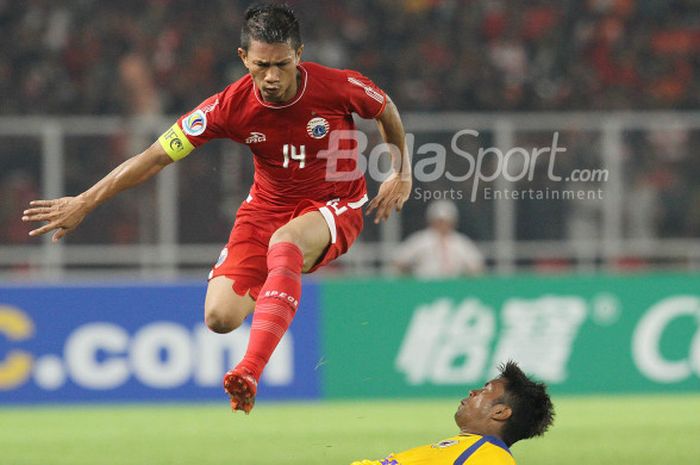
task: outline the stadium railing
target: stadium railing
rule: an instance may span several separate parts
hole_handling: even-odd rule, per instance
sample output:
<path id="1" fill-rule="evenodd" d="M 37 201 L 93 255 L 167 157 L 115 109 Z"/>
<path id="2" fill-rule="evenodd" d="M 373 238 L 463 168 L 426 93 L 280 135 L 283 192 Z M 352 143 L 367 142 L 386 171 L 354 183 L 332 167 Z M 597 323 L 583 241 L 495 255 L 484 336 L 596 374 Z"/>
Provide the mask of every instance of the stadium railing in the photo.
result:
<path id="1" fill-rule="evenodd" d="M 517 271 L 559 269 L 586 272 L 602 269 L 615 270 L 634 262 L 656 268 L 700 270 L 700 242 L 688 227 L 662 233 L 656 224 L 641 232 L 629 225 L 630 210 L 645 208 L 637 202 L 636 179 L 651 179 L 661 167 L 681 177 L 690 170 L 700 132 L 700 112 L 594 113 L 560 113 L 440 113 L 403 115 L 407 131 L 413 138 L 414 163 L 434 154 L 435 147 L 425 144 L 441 144 L 447 151 L 446 170 L 471 170 L 467 157 L 453 154 L 456 146 L 478 163 L 479 149 L 500 150 L 503 155 L 518 147 L 507 160 L 511 162 L 520 156 L 538 172 L 534 179 L 514 179 L 513 173 L 527 173 L 527 167 L 514 162 L 509 175 L 495 176 L 497 157 L 484 155 L 483 173 L 482 186 L 473 187 L 477 176 L 452 184 L 443 176 L 437 181 L 416 182 L 416 186 L 439 193 L 455 187 L 464 194 L 457 200 L 467 230 L 484 253 L 492 270 L 498 274 Z M 177 163 L 157 176 L 152 198 L 140 204 L 139 238 L 119 244 L 81 240 L 52 244 L 48 236 L 38 241 L 21 241 L 6 237 L 0 245 L 0 274 L 6 279 L 58 279 L 87 276 L 103 270 L 111 276 L 133 276 L 136 271 L 141 278 L 176 278 L 203 274 L 215 259 L 226 236 L 217 242 L 209 239 L 189 241 L 180 237 L 184 212 L 180 210 L 182 178 L 190 174 L 187 165 Z M 170 124 L 174 118 L 66 117 L 0 116 L 0 188 L 12 170 L 22 169 L 35 181 L 41 198 L 52 198 L 67 195 L 67 177 L 85 177 L 88 185 L 107 172 L 75 173 L 76 141 L 89 140 L 104 148 L 108 140 L 119 140 L 118 156 L 123 158 L 142 149 Z M 362 275 L 391 272 L 391 260 L 400 241 L 422 225 L 426 199 L 414 199 L 402 214 L 377 227 L 368 220 L 364 236 L 330 273 Z M 246 150 L 231 144 L 211 145 L 220 169 L 232 167 L 223 160 L 237 160 L 231 173 L 212 173 L 211 179 L 224 199 L 213 210 L 235 210 L 235 204 L 246 197 L 252 164 L 250 157 L 225 157 Z M 484 185 L 495 191 L 536 190 L 602 191 L 602 197 L 592 202 L 567 201 L 559 213 L 551 213 L 558 199 L 545 204 L 510 198 L 485 199 Z M 543 163 L 559 163 L 565 159 L 532 158 L 532 150 L 546 147 L 557 132 L 560 146 L 568 149 L 563 174 L 575 169 L 606 174 L 604 179 L 578 185 L 554 182 Z M 697 193 L 697 183 L 682 184 L 674 201 L 690 203 Z M 543 224 L 537 232 L 523 231 L 521 217 L 530 218 L 529 224 Z M 363 123 L 359 127 L 368 131 L 370 143 L 377 140 L 371 124 Z M 6 211 L 20 211 L 24 206 L 6 205 Z M 376 191 L 376 180 L 370 180 L 370 192 Z M 472 229 L 475 224 L 483 225 L 481 234 Z M 470 129 L 454 142 L 455 133 Z M 1 219 L 6 223 L 20 220 L 14 217 Z M 651 199 L 658 203 L 658 187 Z M 20 162 L 31 155 L 34 161 Z M 558 231 L 548 235 L 547 228 Z"/>

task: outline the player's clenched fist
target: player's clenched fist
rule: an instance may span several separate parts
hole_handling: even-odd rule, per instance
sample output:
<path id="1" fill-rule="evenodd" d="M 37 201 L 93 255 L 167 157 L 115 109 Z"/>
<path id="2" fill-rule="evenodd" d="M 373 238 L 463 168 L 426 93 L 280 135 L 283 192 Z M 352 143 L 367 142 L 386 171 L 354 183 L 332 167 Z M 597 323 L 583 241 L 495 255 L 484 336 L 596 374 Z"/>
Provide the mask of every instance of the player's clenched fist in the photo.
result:
<path id="1" fill-rule="evenodd" d="M 46 224 L 29 232 L 29 236 L 38 236 L 54 230 L 57 230 L 51 239 L 55 242 L 77 227 L 82 221 L 87 213 L 84 202 L 78 197 L 64 197 L 59 199 L 47 200 L 36 200 L 30 202 L 30 207 L 23 212 L 22 222 L 33 222 L 46 221 Z"/>

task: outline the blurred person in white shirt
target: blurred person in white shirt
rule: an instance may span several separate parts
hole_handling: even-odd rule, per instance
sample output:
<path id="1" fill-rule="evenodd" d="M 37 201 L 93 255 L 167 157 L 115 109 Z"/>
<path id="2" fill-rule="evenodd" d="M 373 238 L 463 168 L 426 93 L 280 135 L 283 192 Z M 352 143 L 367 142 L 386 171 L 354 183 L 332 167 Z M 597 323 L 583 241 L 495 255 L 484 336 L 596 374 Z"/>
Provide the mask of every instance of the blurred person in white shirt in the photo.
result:
<path id="1" fill-rule="evenodd" d="M 484 260 L 483 256 L 473 241 L 456 230 L 459 214 L 456 206 L 452 202 L 445 200 L 439 200 L 431 203 L 426 212 L 427 228 L 416 232 L 408 237 L 398 248 L 396 256 L 395 265 L 399 272 L 406 274 L 411 274 L 419 278 L 432 279 L 482 274 L 484 267 Z"/>

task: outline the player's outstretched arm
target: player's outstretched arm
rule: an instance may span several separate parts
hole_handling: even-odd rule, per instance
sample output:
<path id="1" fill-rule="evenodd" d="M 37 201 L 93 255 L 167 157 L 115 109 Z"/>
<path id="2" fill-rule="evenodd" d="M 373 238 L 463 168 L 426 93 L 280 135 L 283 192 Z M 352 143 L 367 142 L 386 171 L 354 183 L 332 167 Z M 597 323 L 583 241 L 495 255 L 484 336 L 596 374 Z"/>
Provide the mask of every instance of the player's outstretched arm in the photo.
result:
<path id="1" fill-rule="evenodd" d="M 89 189 L 76 197 L 66 197 L 49 200 L 35 200 L 30 202 L 30 207 L 23 212 L 22 222 L 35 222 L 46 221 L 46 224 L 29 232 L 29 236 L 38 236 L 56 230 L 51 239 L 55 242 L 77 227 L 89 213 L 99 205 L 120 192 L 143 182 L 155 175 L 163 168 L 173 161 L 157 141 L 143 152 L 125 161 Z"/>
<path id="2" fill-rule="evenodd" d="M 383 112 L 376 120 L 382 137 L 389 148 L 392 159 L 393 172 L 380 186 L 378 194 L 368 205 L 367 214 L 376 209 L 376 213 L 374 222 L 378 223 L 388 218 L 392 210 L 400 211 L 410 195 L 412 184 L 412 177 L 410 157 L 405 147 L 405 133 L 398 110 L 392 100 L 387 96 L 388 101 Z"/>

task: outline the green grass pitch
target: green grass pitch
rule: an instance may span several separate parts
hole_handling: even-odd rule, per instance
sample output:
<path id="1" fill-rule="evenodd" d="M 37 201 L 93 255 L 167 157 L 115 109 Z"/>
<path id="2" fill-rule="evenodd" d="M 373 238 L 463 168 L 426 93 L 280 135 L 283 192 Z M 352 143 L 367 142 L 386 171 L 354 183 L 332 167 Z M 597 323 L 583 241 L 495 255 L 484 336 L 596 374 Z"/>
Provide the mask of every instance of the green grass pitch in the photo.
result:
<path id="1" fill-rule="evenodd" d="M 224 398 L 220 404 L 29 407 L 0 407 L 0 465 L 273 465 L 347 464 L 355 459 L 381 458 L 391 452 L 433 442 L 457 433 L 452 416 L 459 400 L 438 400 L 293 403 L 259 403 L 250 416 L 231 413 Z M 544 437 L 515 444 L 513 452 L 519 465 L 559 465 L 563 463 L 581 465 L 656 465 L 660 464 L 693 465 L 700 463 L 700 395 L 680 395 L 664 396 L 556 397 L 557 416 L 554 428 Z"/>

